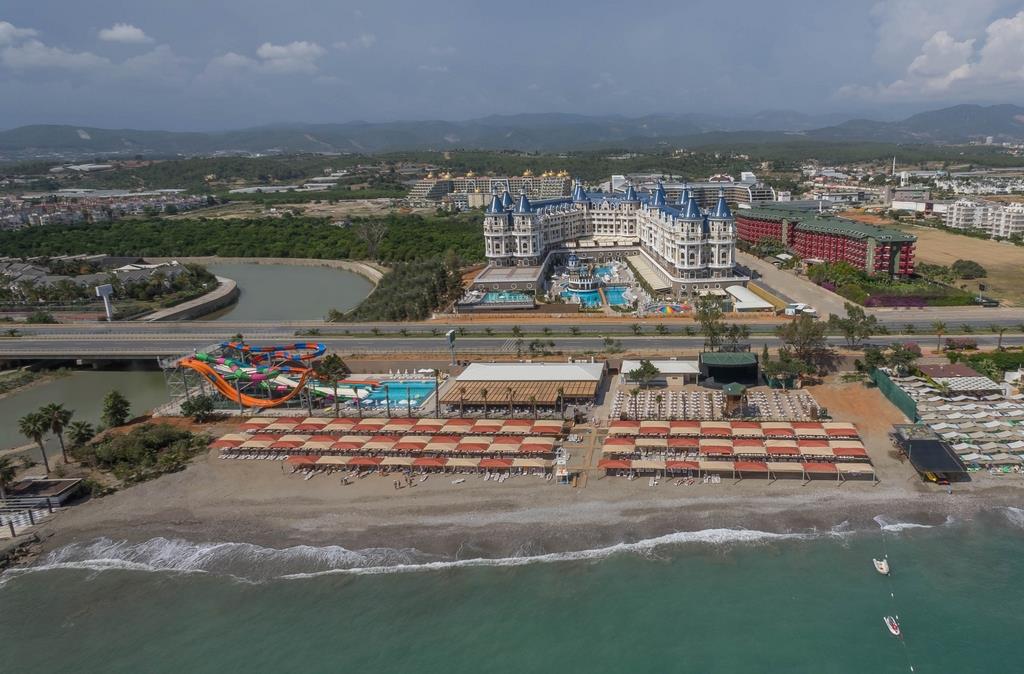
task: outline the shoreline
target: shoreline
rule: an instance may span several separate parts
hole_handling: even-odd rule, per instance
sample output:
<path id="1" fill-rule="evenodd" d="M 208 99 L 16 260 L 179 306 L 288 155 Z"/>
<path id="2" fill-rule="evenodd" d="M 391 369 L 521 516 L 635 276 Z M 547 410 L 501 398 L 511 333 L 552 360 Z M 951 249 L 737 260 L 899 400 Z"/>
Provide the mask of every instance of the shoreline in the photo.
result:
<path id="1" fill-rule="evenodd" d="M 448 559 L 517 557 L 529 553 L 571 553 L 642 541 L 684 532 L 724 529 L 796 534 L 879 530 L 878 518 L 936 526 L 948 521 L 970 520 L 989 511 L 1024 505 L 1024 493 L 1018 485 L 966 486 L 949 495 L 914 484 L 850 484 L 839 487 L 821 482 L 805 486 L 749 480 L 733 485 L 662 486 L 654 489 L 618 478 L 606 478 L 580 490 L 522 477 L 498 486 L 475 479 L 455 488 L 448 478 L 436 475 L 414 488 L 395 492 L 386 478 L 370 477 L 343 488 L 337 479 L 323 476 L 306 481 L 263 462 L 241 465 L 211 456 L 198 459 L 185 470 L 75 506 L 38 528 L 37 557 L 71 544 L 89 543 L 101 538 L 138 543 L 160 538 L 196 543 L 243 543 L 273 549 L 338 546 L 350 550 L 411 550 Z M 223 471 L 241 472 L 229 482 L 223 481 Z"/>
<path id="2" fill-rule="evenodd" d="M 230 264 L 247 264 L 284 265 L 306 267 L 323 267 L 341 269 L 355 273 L 367 279 L 376 288 L 387 269 L 366 261 L 305 258 L 257 257 L 187 256 L 183 257 L 147 256 L 145 260 L 155 262 L 176 260 L 182 263 L 213 264 L 221 263 Z"/>

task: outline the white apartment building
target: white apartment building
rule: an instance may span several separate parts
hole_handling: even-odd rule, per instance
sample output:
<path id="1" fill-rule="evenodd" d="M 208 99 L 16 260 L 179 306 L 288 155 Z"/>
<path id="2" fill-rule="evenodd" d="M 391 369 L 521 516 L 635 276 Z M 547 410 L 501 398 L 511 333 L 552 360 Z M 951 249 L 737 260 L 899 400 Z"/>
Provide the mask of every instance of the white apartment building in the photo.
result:
<path id="1" fill-rule="evenodd" d="M 979 230 L 985 232 L 992 238 L 1009 238 L 1015 236 L 1024 236 L 1024 204 L 1017 203 L 1007 204 L 996 202 L 961 199 L 950 204 L 945 214 L 945 223 L 947 227 L 960 230 Z"/>

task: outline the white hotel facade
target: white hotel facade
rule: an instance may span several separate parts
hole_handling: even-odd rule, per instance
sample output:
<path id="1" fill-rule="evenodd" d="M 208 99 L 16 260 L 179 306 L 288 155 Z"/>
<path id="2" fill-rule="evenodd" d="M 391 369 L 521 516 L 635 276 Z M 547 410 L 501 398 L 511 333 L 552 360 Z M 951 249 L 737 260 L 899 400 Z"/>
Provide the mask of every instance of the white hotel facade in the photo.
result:
<path id="1" fill-rule="evenodd" d="M 704 211 L 690 190 L 684 190 L 674 204 L 668 204 L 664 187 L 659 183 L 650 193 L 640 193 L 629 183 L 623 193 L 589 195 L 577 181 L 570 197 L 531 202 L 524 193 L 515 201 L 508 192 L 493 196 L 484 219 L 485 252 L 490 266 L 477 279 L 475 286 L 484 289 L 542 290 L 544 273 L 554 264 L 563 263 L 571 252 L 597 260 L 627 259 L 650 286 L 679 298 L 734 285 L 745 285 L 747 278 L 735 273 L 736 226 L 724 194 L 720 193 L 714 206 Z"/>

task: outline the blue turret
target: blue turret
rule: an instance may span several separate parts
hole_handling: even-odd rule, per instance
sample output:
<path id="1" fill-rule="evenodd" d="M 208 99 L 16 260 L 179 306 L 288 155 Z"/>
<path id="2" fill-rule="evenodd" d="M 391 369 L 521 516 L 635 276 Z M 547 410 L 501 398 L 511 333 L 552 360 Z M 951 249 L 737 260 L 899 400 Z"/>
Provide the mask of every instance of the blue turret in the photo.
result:
<path id="1" fill-rule="evenodd" d="M 581 202 L 589 200 L 589 196 L 584 189 L 581 181 L 577 180 L 574 187 L 572 195 L 572 200 L 575 202 Z"/>
<path id="2" fill-rule="evenodd" d="M 530 203 L 524 190 L 520 195 L 519 201 L 514 212 L 519 213 L 527 213 L 531 212 Z"/>
<path id="3" fill-rule="evenodd" d="M 689 200 L 690 196 L 690 192 L 689 188 L 684 188 L 681 192 L 677 205 L 680 207 L 680 210 L 685 210 Z"/>
<path id="4" fill-rule="evenodd" d="M 699 220 L 703 218 L 703 215 L 695 197 L 691 193 L 685 206 L 685 210 L 681 209 L 683 211 L 682 216 L 684 219 L 691 220 Z"/>
<path id="5" fill-rule="evenodd" d="M 502 203 L 502 200 L 496 193 L 492 195 L 492 200 L 490 205 L 487 210 L 487 214 L 502 214 L 505 210 Z"/>
<path id="6" fill-rule="evenodd" d="M 623 200 L 629 202 L 635 202 L 639 200 L 637 193 L 631 182 L 628 183 L 624 198 Z"/>
<path id="7" fill-rule="evenodd" d="M 724 188 L 719 188 L 718 199 L 716 206 L 710 214 L 710 217 L 714 219 L 732 219 L 732 215 L 725 198 L 724 192 Z"/>
<path id="8" fill-rule="evenodd" d="M 667 202 L 667 196 L 661 181 L 659 180 L 653 195 L 652 205 L 656 207 L 665 206 Z"/>
<path id="9" fill-rule="evenodd" d="M 502 196 L 502 205 L 503 209 L 508 209 L 512 208 L 513 204 L 513 199 L 509 191 L 506 189 Z"/>

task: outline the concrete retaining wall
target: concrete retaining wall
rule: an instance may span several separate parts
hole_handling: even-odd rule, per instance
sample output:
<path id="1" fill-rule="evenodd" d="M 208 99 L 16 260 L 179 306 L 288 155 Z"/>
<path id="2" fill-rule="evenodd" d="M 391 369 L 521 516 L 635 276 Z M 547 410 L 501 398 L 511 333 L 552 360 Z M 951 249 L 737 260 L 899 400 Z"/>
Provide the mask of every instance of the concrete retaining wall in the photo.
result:
<path id="1" fill-rule="evenodd" d="M 228 306 L 235 302 L 239 294 L 239 290 L 235 281 L 231 279 L 217 276 L 218 288 L 198 298 L 184 302 L 178 305 L 154 312 L 143 317 L 139 320 L 147 322 L 174 320 L 188 320 L 197 318 Z"/>

